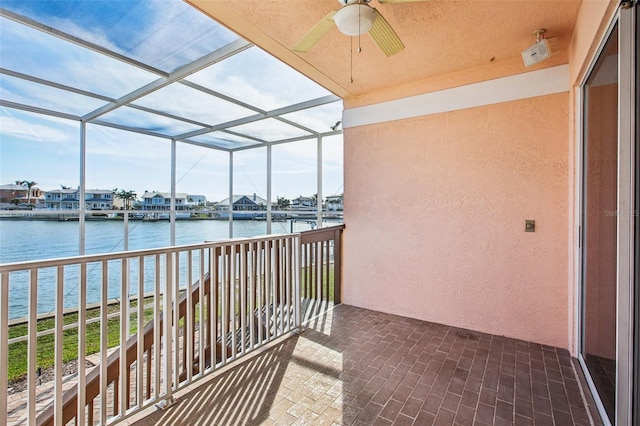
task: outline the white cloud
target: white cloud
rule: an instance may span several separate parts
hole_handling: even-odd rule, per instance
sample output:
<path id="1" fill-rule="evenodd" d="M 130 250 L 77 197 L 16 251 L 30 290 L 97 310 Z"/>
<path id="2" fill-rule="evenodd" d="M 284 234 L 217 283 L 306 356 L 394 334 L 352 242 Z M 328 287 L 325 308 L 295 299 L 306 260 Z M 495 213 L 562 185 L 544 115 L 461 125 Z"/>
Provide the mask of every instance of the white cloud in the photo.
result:
<path id="1" fill-rule="evenodd" d="M 2 138 L 9 137 L 32 141 L 43 142 L 65 142 L 70 140 L 70 134 L 60 129 L 47 125 L 34 123 L 33 121 L 17 118 L 12 116 L 8 116 L 6 110 L 2 109 L 4 113 L 0 117 L 0 132 Z"/>

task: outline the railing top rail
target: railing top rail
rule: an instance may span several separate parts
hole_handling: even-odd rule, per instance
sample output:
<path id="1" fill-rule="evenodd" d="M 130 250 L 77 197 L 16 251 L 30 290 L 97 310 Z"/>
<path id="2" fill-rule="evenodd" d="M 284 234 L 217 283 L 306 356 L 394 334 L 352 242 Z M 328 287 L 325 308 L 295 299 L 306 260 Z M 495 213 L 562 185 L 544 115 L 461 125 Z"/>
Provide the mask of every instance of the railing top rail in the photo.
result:
<path id="1" fill-rule="evenodd" d="M 239 238 L 214 241 L 210 241 L 194 244 L 165 247 L 161 248 L 124 251 L 109 253 L 87 255 L 31 261 L 0 264 L 0 273 L 14 272 L 32 269 L 55 267 L 106 261 L 136 258 L 151 256 L 174 252 L 179 252 L 211 248 L 225 247 L 231 245 L 246 244 L 258 242 L 263 242 L 281 239 L 292 239 L 300 237 L 300 233 L 293 233 L 291 234 L 276 234 L 246 238 Z"/>
<path id="2" fill-rule="evenodd" d="M 301 241 L 303 244 L 309 242 L 313 242 L 326 239 L 330 239 L 333 237 L 333 233 L 337 230 L 343 230 L 345 227 L 344 223 L 343 224 L 335 225 L 324 227 L 317 229 L 305 231 L 301 233 Z M 321 238 L 325 236 L 327 238 Z"/>

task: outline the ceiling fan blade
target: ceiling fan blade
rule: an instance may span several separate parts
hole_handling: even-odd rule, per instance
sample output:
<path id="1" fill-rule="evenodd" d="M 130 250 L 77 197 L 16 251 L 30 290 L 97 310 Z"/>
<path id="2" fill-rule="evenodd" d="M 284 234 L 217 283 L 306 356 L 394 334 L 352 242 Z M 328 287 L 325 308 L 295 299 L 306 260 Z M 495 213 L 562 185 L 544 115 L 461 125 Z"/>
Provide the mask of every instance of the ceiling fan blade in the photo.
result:
<path id="1" fill-rule="evenodd" d="M 305 52 L 309 50 L 332 28 L 335 24 L 333 17 L 337 11 L 332 11 L 327 15 L 306 34 L 295 46 L 292 50 L 299 52 Z"/>
<path id="2" fill-rule="evenodd" d="M 369 32 L 376 44 L 377 44 L 387 57 L 394 55 L 402 51 L 405 47 L 400 39 L 393 29 L 380 12 L 374 8 L 376 14 L 376 18 Z"/>
<path id="3" fill-rule="evenodd" d="M 379 3 L 384 4 L 403 3 L 418 2 L 422 2 L 429 1 L 431 0 L 378 0 Z"/>

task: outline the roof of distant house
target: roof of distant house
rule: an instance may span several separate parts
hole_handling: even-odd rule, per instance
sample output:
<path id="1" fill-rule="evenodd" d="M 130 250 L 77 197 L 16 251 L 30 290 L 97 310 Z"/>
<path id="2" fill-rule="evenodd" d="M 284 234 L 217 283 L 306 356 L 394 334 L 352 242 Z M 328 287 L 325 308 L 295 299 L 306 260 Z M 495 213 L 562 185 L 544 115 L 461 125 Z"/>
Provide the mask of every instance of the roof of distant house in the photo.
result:
<path id="1" fill-rule="evenodd" d="M 233 195 L 233 204 L 234 204 L 240 200 L 245 197 L 256 204 L 260 205 L 261 204 L 263 205 L 267 205 L 267 200 L 255 194 L 251 195 L 246 195 L 242 194 L 240 195 Z M 218 203 L 219 206 L 224 206 L 229 205 L 229 198 L 225 198 L 225 199 L 219 202 Z"/>
<path id="2" fill-rule="evenodd" d="M 0 190 L 15 190 L 26 191 L 28 188 L 26 186 L 17 184 L 7 184 L 3 185 L 0 185 Z"/>
<path id="3" fill-rule="evenodd" d="M 62 189 L 57 189 L 45 191 L 48 194 L 60 193 L 63 194 L 72 194 L 78 192 L 79 190 L 75 188 L 66 188 Z"/>
<path id="4" fill-rule="evenodd" d="M 153 198 L 157 196 L 160 196 L 164 198 L 171 198 L 171 193 L 165 192 L 147 191 L 140 197 L 143 198 Z M 176 199 L 186 199 L 189 195 L 186 193 L 176 193 Z"/>

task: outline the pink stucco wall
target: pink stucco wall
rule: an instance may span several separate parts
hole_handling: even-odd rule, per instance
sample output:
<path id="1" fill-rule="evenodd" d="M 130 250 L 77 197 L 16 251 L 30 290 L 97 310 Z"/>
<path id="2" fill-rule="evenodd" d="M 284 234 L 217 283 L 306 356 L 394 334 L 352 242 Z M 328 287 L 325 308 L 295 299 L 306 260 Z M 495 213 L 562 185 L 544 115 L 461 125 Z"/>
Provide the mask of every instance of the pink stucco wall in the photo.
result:
<path id="1" fill-rule="evenodd" d="M 568 348 L 568 329 L 567 318 L 568 218 L 569 94 L 562 93 L 553 95 L 391 122 L 345 129 L 345 231 L 343 302 L 356 306 Z M 524 233 L 525 219 L 535 219 L 536 233 Z"/>

